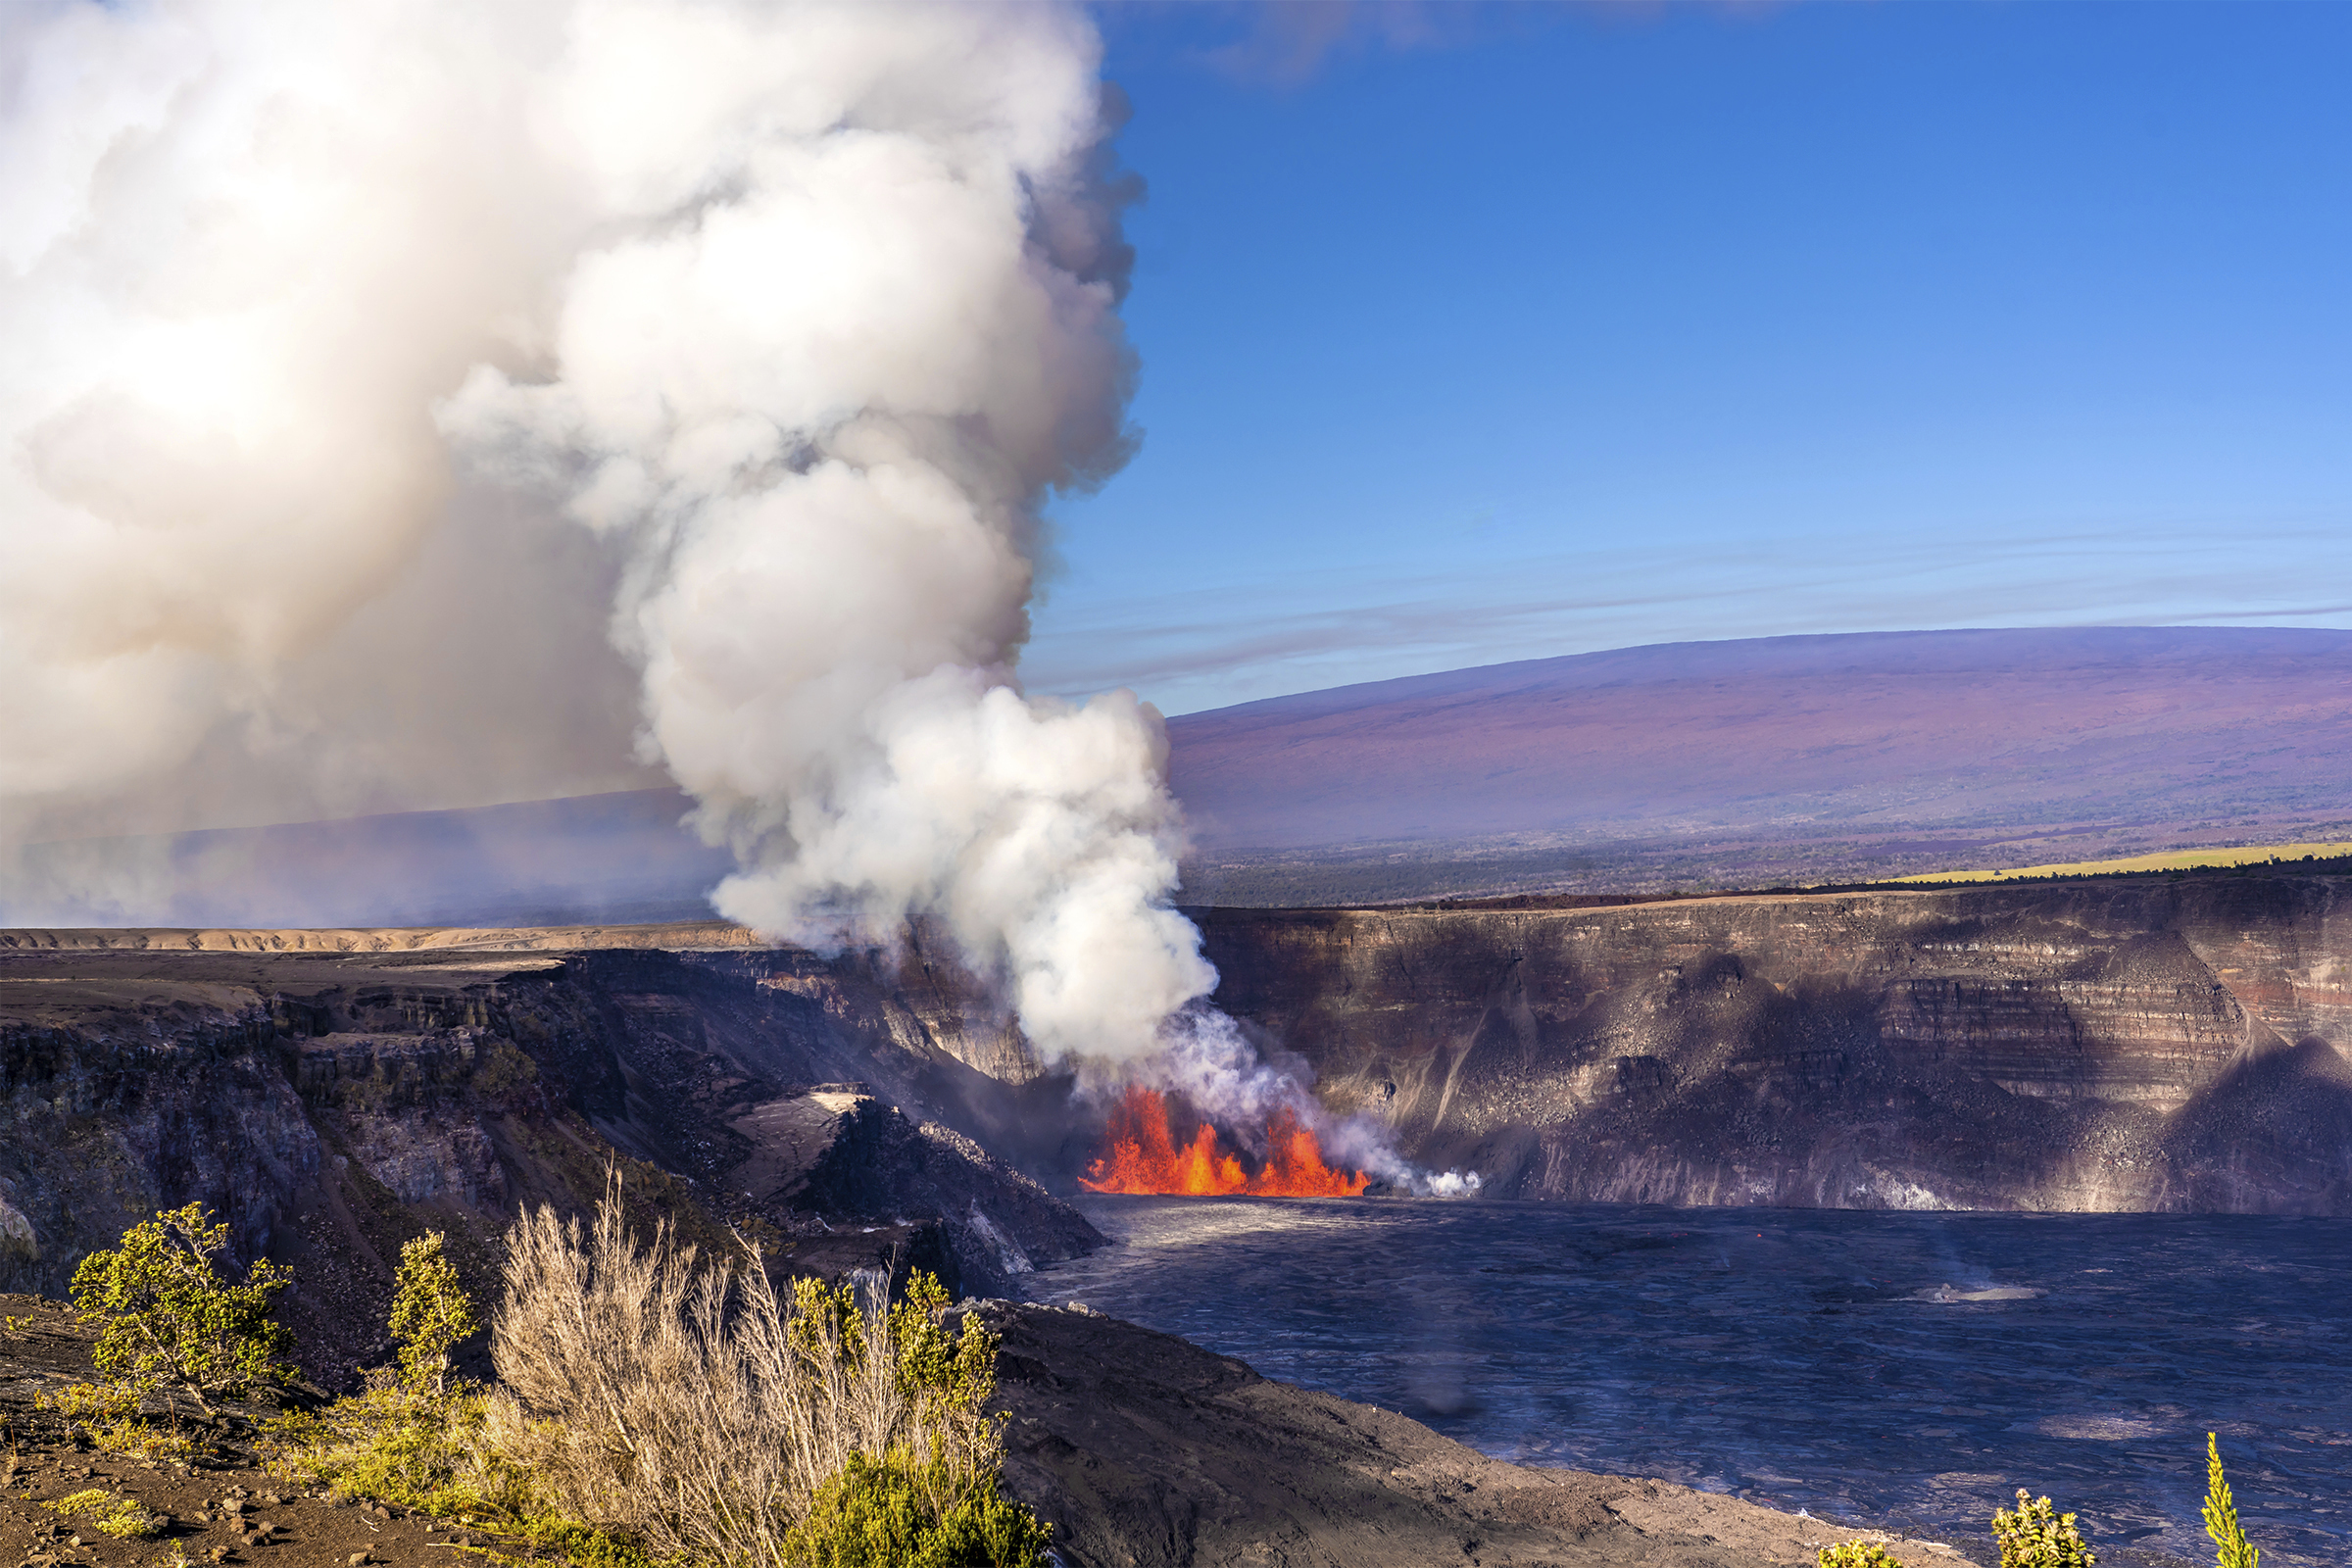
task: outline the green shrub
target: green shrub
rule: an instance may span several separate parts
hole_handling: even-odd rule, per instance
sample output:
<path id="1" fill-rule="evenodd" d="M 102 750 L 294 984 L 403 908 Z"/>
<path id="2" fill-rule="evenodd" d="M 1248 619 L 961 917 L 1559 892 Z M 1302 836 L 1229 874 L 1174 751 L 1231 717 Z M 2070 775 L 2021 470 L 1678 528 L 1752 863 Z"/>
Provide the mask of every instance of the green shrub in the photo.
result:
<path id="1" fill-rule="evenodd" d="M 290 1382 L 293 1370 L 280 1361 L 291 1339 L 270 1317 L 276 1296 L 290 1280 L 288 1272 L 265 1258 L 252 1263 L 241 1283 L 231 1283 L 219 1264 L 228 1243 L 228 1226 L 215 1223 L 201 1203 L 164 1212 L 124 1233 L 118 1250 L 94 1251 L 82 1260 L 70 1285 L 78 1318 L 101 1330 L 91 1355 L 95 1370 L 120 1386 L 140 1391 L 161 1383 L 185 1392 L 209 1414 L 209 1396 L 238 1396 L 257 1384 Z"/>
<path id="2" fill-rule="evenodd" d="M 481 1328 L 471 1303 L 445 1253 L 443 1233 L 431 1232 L 403 1246 L 388 1329 L 399 1348 L 399 1362 L 410 1386 L 419 1388 L 429 1381 L 435 1393 L 446 1393 L 451 1349 Z"/>
<path id="3" fill-rule="evenodd" d="M 902 1449 L 877 1462 L 854 1452 L 842 1472 L 818 1490 L 806 1520 L 788 1535 L 779 1556 L 796 1568 L 1032 1568 L 1044 1557 L 1051 1532 L 1028 1508 L 1000 1494 L 994 1476 L 957 1483 L 942 1473 L 943 1460 L 919 1463 Z M 944 1490 L 954 1498 L 944 1510 L 936 1510 L 933 1500 Z"/>
<path id="4" fill-rule="evenodd" d="M 704 1265 L 662 1225 L 648 1247 L 629 1234 L 616 1195 L 608 1195 L 589 1228 L 541 1208 L 510 1232 L 504 1295 L 492 1345 L 502 1384 L 491 1404 L 490 1430 L 501 1450 L 527 1464 L 544 1496 L 564 1515 L 610 1525 L 666 1560 L 767 1565 L 864 1561 L 868 1550 L 960 1552 L 938 1560 L 1030 1563 L 1047 1528 L 1001 1493 L 1002 1420 L 984 1408 L 994 1390 L 998 1342 L 974 1313 L 951 1333 L 943 1322 L 949 1299 L 934 1278 L 918 1273 L 896 1304 L 878 1291 L 797 1279 L 781 1293 L 753 1253 L 744 1269 Z"/>
<path id="5" fill-rule="evenodd" d="M 2249 1544 L 2240 1526 L 2230 1491 L 2218 1454 L 2218 1445 L 2215 1434 L 2208 1432 L 2208 1494 L 2202 1511 L 2207 1533 L 2217 1545 L 2217 1568 L 2259 1568 L 2260 1551 Z"/>
<path id="6" fill-rule="evenodd" d="M 195 1452 L 196 1444 L 176 1430 L 157 1426 L 140 1415 L 140 1392 L 132 1385 L 79 1383 L 35 1396 L 35 1408 L 57 1414 L 66 1424 L 69 1434 L 97 1447 L 147 1462 L 187 1458 Z"/>
<path id="7" fill-rule="evenodd" d="M 1858 1539 L 1822 1547 L 1818 1556 L 1818 1568 L 1903 1568 L 1899 1561 L 1886 1552 L 1881 1544 Z"/>
<path id="8" fill-rule="evenodd" d="M 478 1386 L 449 1377 L 449 1349 L 478 1327 L 472 1306 L 446 1258 L 441 1233 L 429 1233 L 403 1246 L 388 1327 L 399 1349 L 400 1370 L 377 1369 L 365 1392 L 313 1412 L 287 1412 L 265 1427 L 265 1445 L 274 1470 L 338 1494 L 451 1518 L 514 1525 L 536 1513 L 529 1480 L 521 1468 L 499 1459 L 485 1438 L 486 1398 Z"/>
<path id="9" fill-rule="evenodd" d="M 2076 1529 L 2076 1513 L 2055 1514 L 2050 1497 L 2033 1498 L 2025 1488 L 2017 1491 L 2017 1509 L 1996 1511 L 1991 1531 L 2000 1548 L 2000 1568 L 2090 1568 L 2096 1559 Z"/>
<path id="10" fill-rule="evenodd" d="M 88 1489 L 42 1504 L 46 1510 L 66 1516 L 85 1519 L 100 1533 L 116 1539 L 127 1540 L 149 1538 L 160 1531 L 164 1520 L 132 1499 L 120 1496 L 104 1489 Z"/>
<path id="11" fill-rule="evenodd" d="M 483 1439 L 484 1401 L 478 1390 L 462 1390 L 438 1396 L 378 1374 L 371 1388 L 314 1412 L 289 1411 L 264 1426 L 262 1446 L 273 1471 L 339 1494 L 471 1522 L 503 1521 L 529 1511 L 528 1478 L 498 1462 Z"/>
<path id="12" fill-rule="evenodd" d="M 94 1520 L 95 1528 L 101 1533 L 121 1540 L 147 1539 L 159 1533 L 163 1522 L 160 1516 L 152 1513 L 133 1500 L 125 1498 L 98 1512 Z"/>

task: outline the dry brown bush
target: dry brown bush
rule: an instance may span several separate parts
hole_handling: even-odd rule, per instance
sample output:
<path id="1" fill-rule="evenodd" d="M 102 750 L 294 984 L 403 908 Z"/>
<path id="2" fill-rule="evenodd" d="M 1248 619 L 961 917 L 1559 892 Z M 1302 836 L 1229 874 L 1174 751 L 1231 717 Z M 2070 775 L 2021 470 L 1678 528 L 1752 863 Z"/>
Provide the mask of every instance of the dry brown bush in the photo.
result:
<path id="1" fill-rule="evenodd" d="M 511 1232 L 504 1305 L 496 1317 L 492 1353 L 503 1388 L 494 1395 L 491 1418 L 495 1446 L 532 1468 L 548 1500 L 571 1516 L 630 1531 L 656 1555 L 776 1568 L 792 1559 L 786 1537 L 808 1514 L 811 1495 L 857 1454 L 908 1454 L 943 1487 L 997 1468 L 1002 1459 L 997 1427 L 978 1407 L 986 1390 L 945 1396 L 906 1373 L 909 1364 L 959 1361 L 923 1314 L 802 1280 L 786 1304 L 756 1258 L 744 1269 L 700 1260 L 662 1226 L 645 1247 L 628 1234 L 616 1197 L 609 1196 L 586 1228 L 542 1206 Z"/>

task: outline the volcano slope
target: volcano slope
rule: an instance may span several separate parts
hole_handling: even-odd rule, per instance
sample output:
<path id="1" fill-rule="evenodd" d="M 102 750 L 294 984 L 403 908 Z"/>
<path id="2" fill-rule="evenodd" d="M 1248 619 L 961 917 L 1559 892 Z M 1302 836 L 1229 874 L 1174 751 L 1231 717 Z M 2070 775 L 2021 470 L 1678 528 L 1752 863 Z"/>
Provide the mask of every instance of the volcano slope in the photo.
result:
<path id="1" fill-rule="evenodd" d="M 333 1388 L 389 1351 L 381 1337 L 399 1245 L 426 1229 L 443 1229 L 476 1297 L 494 1297 L 496 1238 L 525 1203 L 578 1211 L 617 1173 L 642 1225 L 667 1221 L 683 1240 L 730 1254 L 740 1234 L 784 1269 L 832 1277 L 862 1266 L 929 1267 L 958 1294 L 1004 1294 L 1030 1264 L 1080 1255 L 1102 1240 L 1078 1213 L 980 1145 L 1017 1146 L 1022 1126 L 1059 1129 L 1069 1087 L 1018 1066 L 1004 1080 L 1004 1032 L 966 976 L 913 955 L 897 966 L 753 949 L 738 928 L 691 926 L 540 931 L 0 932 L 0 1289 L 61 1295 L 80 1258 L 159 1209 L 201 1200 L 230 1224 L 239 1256 L 271 1255 L 296 1271 L 287 1312 L 313 1375 Z"/>
<path id="2" fill-rule="evenodd" d="M 1490 1196 L 1685 1204 L 2352 1214 L 2352 879 L 2278 868 L 1918 891 L 1709 898 L 1602 907 L 1547 907 L 1543 900 L 1357 910 L 1198 910 L 1221 982 L 1216 1001 L 1305 1060 L 1327 1105 L 1381 1117 L 1413 1161 L 1480 1170 Z"/>

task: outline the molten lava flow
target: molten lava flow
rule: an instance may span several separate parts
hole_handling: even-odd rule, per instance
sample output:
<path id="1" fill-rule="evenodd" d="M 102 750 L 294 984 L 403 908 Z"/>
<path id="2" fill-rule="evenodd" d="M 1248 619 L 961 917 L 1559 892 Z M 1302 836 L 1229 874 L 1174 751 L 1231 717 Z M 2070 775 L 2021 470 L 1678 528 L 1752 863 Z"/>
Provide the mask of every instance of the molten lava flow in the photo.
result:
<path id="1" fill-rule="evenodd" d="M 1325 1164 L 1318 1142 L 1288 1106 L 1278 1111 L 1267 1124 L 1268 1158 L 1255 1176 L 1249 1176 L 1237 1156 L 1220 1151 L 1216 1130 L 1204 1123 L 1191 1143 L 1178 1148 L 1172 1133 L 1164 1098 L 1158 1091 L 1132 1086 L 1113 1112 L 1106 1130 L 1107 1154 L 1094 1161 L 1080 1184 L 1097 1193 L 1217 1196 L 1239 1194 L 1298 1197 L 1360 1196 L 1370 1180 L 1363 1172 L 1344 1173 Z"/>
<path id="2" fill-rule="evenodd" d="M 1238 1159 L 1230 1154 L 1219 1156 L 1215 1129 L 1203 1123 L 1194 1141 L 1179 1152 L 1172 1137 L 1162 1096 L 1154 1090 L 1131 1087 L 1112 1114 L 1106 1133 L 1109 1153 L 1094 1162 L 1081 1183 L 1095 1192 L 1208 1196 L 1242 1193 L 1249 1182 Z"/>

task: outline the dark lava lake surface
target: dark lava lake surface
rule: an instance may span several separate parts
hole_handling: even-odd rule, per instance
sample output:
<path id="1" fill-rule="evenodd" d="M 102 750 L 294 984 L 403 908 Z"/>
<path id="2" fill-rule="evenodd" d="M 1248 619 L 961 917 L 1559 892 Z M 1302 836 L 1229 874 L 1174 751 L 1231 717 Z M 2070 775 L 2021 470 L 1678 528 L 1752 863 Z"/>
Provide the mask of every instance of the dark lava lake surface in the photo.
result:
<path id="1" fill-rule="evenodd" d="M 1089 1198 L 1080 1206 L 1120 1245 L 1033 1276 L 1036 1299 L 1076 1300 L 1244 1359 L 1263 1374 L 1406 1413 L 1496 1457 L 1677 1481 L 1832 1518 L 1862 1518 L 1983 1553 L 1991 1512 L 2024 1485 L 2079 1513 L 2094 1548 L 2131 1547 L 2212 1561 L 2200 1520 L 2205 1432 L 2218 1432 L 2242 1519 L 2267 1565 L 2352 1563 L 2352 1221 L 2240 1216 L 2044 1215 L 1610 1207 L 1491 1202 Z"/>

